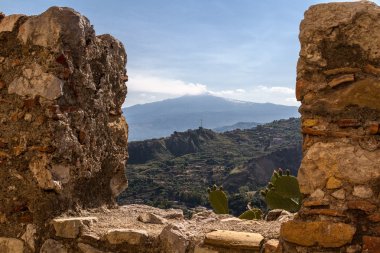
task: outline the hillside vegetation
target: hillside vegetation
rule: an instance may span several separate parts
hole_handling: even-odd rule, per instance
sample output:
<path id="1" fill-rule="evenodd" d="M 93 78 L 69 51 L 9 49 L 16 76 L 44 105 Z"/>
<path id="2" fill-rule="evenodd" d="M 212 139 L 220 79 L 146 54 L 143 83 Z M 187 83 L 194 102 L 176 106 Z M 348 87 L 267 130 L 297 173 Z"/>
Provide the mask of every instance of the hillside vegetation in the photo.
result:
<path id="1" fill-rule="evenodd" d="M 221 185 L 229 192 L 232 206 L 236 203 L 234 210 L 244 208 L 247 200 L 253 197 L 256 190 L 265 186 L 274 170 L 280 167 L 291 170 L 292 174 L 296 174 L 301 158 L 301 146 L 300 121 L 296 118 L 281 120 L 258 126 L 252 129 L 231 131 L 222 133 L 217 133 L 209 129 L 201 128 L 184 132 L 174 132 L 170 137 L 129 143 L 129 159 L 127 167 L 127 176 L 129 180 L 129 188 L 119 196 L 119 203 L 143 203 L 161 207 L 180 207 L 185 209 L 201 205 L 207 205 L 206 187 L 214 184 Z"/>

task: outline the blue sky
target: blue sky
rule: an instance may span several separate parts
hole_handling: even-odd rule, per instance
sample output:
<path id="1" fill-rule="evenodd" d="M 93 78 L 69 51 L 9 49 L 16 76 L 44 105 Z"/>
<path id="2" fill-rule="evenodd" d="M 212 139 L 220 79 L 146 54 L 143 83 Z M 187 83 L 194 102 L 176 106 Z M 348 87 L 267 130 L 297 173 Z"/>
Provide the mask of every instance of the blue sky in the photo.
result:
<path id="1" fill-rule="evenodd" d="M 297 105 L 294 96 L 294 90 L 296 74 L 296 65 L 299 49 L 298 34 L 299 24 L 303 17 L 303 13 L 310 5 L 327 1 L 307 0 L 267 0 L 263 1 L 249 0 L 107 0 L 0 0 L 0 10 L 6 14 L 22 13 L 30 15 L 41 13 L 52 5 L 72 7 L 89 18 L 95 29 L 97 34 L 110 33 L 125 44 L 128 56 L 127 70 L 129 75 L 128 92 L 125 106 L 140 103 L 145 103 L 188 94 L 192 95 L 207 93 L 233 99 L 258 102 L 269 102 L 292 105 Z"/>

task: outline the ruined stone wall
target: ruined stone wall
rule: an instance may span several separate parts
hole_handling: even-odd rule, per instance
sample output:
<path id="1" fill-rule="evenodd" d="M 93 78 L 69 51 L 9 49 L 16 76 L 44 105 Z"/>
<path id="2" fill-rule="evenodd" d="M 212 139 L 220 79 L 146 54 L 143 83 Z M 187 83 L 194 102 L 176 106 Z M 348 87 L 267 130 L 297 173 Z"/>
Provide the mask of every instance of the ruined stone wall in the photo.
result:
<path id="1" fill-rule="evenodd" d="M 285 252 L 380 252 L 380 130 L 379 126 L 380 120 L 380 7 L 370 2 L 360 2 L 320 4 L 312 7 L 306 12 L 300 28 L 301 49 L 297 69 L 297 78 L 296 95 L 298 100 L 302 102 L 300 109 L 302 116 L 302 130 L 304 137 L 303 147 L 304 157 L 298 174 L 301 190 L 305 197 L 297 219 L 283 225 L 281 231 Z"/>
<path id="2" fill-rule="evenodd" d="M 19 237 L 28 229 L 43 237 L 49 219 L 68 210 L 76 211 L 84 207 L 91 207 L 114 204 L 114 197 L 127 187 L 124 170 L 127 157 L 127 125 L 121 113 L 121 107 L 127 91 L 124 83 L 127 79 L 125 67 L 127 58 L 123 45 L 110 35 L 96 35 L 88 19 L 71 9 L 52 7 L 40 15 L 36 16 L 12 15 L 8 16 L 0 15 L 0 203 L 0 237 Z M 4 251 L 0 242 L 0 253 Z"/>

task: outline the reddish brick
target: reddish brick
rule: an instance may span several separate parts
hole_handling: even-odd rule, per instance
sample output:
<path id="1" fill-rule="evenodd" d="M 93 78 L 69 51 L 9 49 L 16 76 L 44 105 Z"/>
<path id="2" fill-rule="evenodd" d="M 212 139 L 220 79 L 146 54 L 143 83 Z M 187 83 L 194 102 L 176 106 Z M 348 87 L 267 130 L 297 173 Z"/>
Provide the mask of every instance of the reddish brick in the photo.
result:
<path id="1" fill-rule="evenodd" d="M 351 127 L 357 127 L 361 126 L 361 122 L 359 120 L 355 119 L 341 119 L 337 121 L 338 126 L 342 128 Z"/>
<path id="2" fill-rule="evenodd" d="M 306 127 L 302 127 L 302 133 L 316 136 L 323 136 L 327 135 L 326 131 L 318 130 L 312 128 Z"/>
<path id="3" fill-rule="evenodd" d="M 62 54 L 56 58 L 56 62 L 62 65 L 66 68 L 70 67 L 69 66 L 66 58 L 64 54 Z"/>
<path id="4" fill-rule="evenodd" d="M 380 222 L 380 213 L 374 213 L 376 214 L 369 215 L 368 218 L 370 221 L 375 222 Z"/>
<path id="5" fill-rule="evenodd" d="M 370 134 L 374 134 L 372 135 L 379 133 L 379 123 L 373 122 L 371 124 L 370 122 L 368 129 Z"/>
<path id="6" fill-rule="evenodd" d="M 28 149 L 31 151 L 37 151 L 42 152 L 51 153 L 55 151 L 55 148 L 51 146 L 30 146 Z"/>
<path id="7" fill-rule="evenodd" d="M 327 206 L 329 205 L 329 201 L 327 199 L 324 199 L 320 200 L 306 200 L 303 202 L 303 206 L 307 207 L 320 206 Z"/>
<path id="8" fill-rule="evenodd" d="M 363 68 L 364 72 L 376 75 L 379 75 L 380 73 L 380 68 L 377 68 L 372 65 L 368 64 Z"/>
<path id="9" fill-rule="evenodd" d="M 329 216 L 340 217 L 344 217 L 346 216 L 343 212 L 339 210 L 327 209 L 312 209 L 308 210 L 304 210 L 302 211 L 304 215 L 322 215 Z"/>
<path id="10" fill-rule="evenodd" d="M 37 105 L 37 101 L 34 97 L 33 99 L 27 99 L 22 102 L 24 102 L 23 105 L 24 108 L 29 110 L 30 109 L 31 109 Z"/>
<path id="11" fill-rule="evenodd" d="M 367 201 L 361 200 L 355 200 L 353 201 L 349 201 L 347 204 L 348 208 L 350 209 L 354 209 L 361 210 L 367 212 L 374 212 L 372 211 L 376 210 L 377 206 Z"/>
<path id="12" fill-rule="evenodd" d="M 360 68 L 344 67 L 340 67 L 342 68 L 337 68 L 323 71 L 324 74 L 327 75 L 333 75 L 347 73 L 356 73 L 361 71 L 361 69 Z"/>
<path id="13" fill-rule="evenodd" d="M 301 101 L 305 92 L 304 91 L 304 90 L 306 86 L 306 82 L 303 80 L 297 80 L 296 85 L 296 99 L 299 101 Z"/>
<path id="14" fill-rule="evenodd" d="M 367 236 L 363 236 L 363 251 L 361 252 L 370 253 L 380 253 L 380 237 Z"/>

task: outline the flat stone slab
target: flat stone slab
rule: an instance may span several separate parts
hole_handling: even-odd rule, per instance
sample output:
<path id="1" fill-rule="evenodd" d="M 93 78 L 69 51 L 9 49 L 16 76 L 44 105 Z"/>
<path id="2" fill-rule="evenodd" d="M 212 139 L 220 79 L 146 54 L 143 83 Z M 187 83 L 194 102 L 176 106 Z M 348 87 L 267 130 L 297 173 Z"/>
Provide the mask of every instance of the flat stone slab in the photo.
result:
<path id="1" fill-rule="evenodd" d="M 54 227 L 57 236 L 65 238 L 77 238 L 83 227 L 84 226 L 89 226 L 93 223 L 98 221 L 98 217 L 73 217 L 69 218 L 57 218 L 52 220 L 52 223 Z"/>
<path id="2" fill-rule="evenodd" d="M 105 237 L 110 244 L 116 244 L 127 243 L 133 245 L 137 245 L 143 243 L 148 237 L 148 233 L 146 230 L 130 229 L 113 229 L 109 230 L 105 236 Z"/>
<path id="3" fill-rule="evenodd" d="M 283 223 L 281 229 L 281 236 L 284 240 L 303 246 L 311 246 L 318 245 L 324 247 L 328 247 L 335 248 L 340 247 L 351 242 L 354 235 L 356 231 L 355 227 L 349 224 L 324 221 L 305 222 L 299 221 L 288 221 L 290 222 Z"/>
<path id="4" fill-rule="evenodd" d="M 229 248 L 235 248 L 244 249 L 259 250 L 264 238 L 261 234 L 258 233 L 240 232 L 224 230 L 218 230 L 206 234 L 205 240 L 205 244 L 224 247 Z"/>

